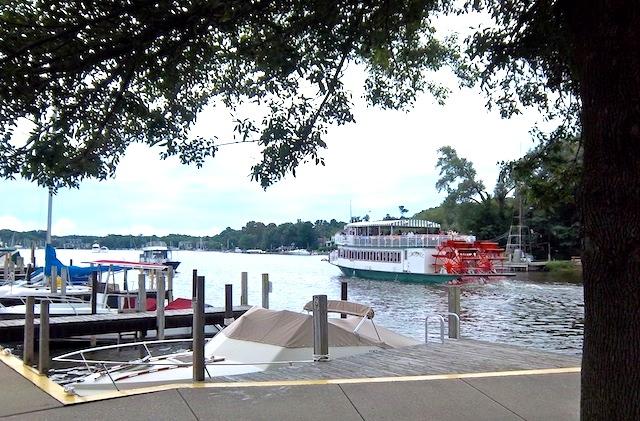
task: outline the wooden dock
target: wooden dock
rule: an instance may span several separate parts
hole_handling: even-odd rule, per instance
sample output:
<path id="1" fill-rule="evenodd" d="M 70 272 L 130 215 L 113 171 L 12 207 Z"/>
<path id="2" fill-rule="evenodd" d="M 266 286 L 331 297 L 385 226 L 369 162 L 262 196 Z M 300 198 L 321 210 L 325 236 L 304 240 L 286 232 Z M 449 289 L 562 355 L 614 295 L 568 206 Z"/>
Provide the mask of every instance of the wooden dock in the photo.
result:
<path id="1" fill-rule="evenodd" d="M 156 329 L 157 318 L 155 312 L 129 312 L 125 313 L 51 317 L 50 322 L 50 339 L 59 339 L 85 335 L 94 335 L 149 330 Z M 0 343 L 20 341 L 24 338 L 24 319 L 16 319 L 12 320 L 0 320 Z M 165 328 L 188 327 L 192 326 L 193 318 L 193 312 L 190 308 L 185 310 L 165 310 Z M 205 308 L 205 324 L 223 324 L 225 312 L 221 307 Z M 238 318 L 252 307 L 248 306 L 235 306 L 233 310 L 234 318 Z M 36 338 L 39 330 L 39 320 L 35 319 Z"/>
<path id="2" fill-rule="evenodd" d="M 430 343 L 395 349 L 377 350 L 345 358 L 334 359 L 326 362 L 304 363 L 266 370 L 262 372 L 223 377 L 214 377 L 213 382 L 275 381 L 302 380 L 372 378 L 435 375 L 440 374 L 502 372 L 507 371 L 556 369 L 581 367 L 581 358 L 577 356 L 552 353 L 516 346 L 466 339 L 449 339 L 443 343 Z"/>

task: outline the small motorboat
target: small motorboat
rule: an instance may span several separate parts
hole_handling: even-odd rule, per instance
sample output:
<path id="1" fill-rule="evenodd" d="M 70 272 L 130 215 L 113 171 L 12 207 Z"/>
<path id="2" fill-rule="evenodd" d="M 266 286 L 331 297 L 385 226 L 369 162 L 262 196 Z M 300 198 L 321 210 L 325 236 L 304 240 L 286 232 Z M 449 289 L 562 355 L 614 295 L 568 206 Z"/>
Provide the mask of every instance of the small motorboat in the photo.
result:
<path id="1" fill-rule="evenodd" d="M 212 338 L 205 346 L 205 367 L 210 378 L 262 371 L 285 365 L 313 363 L 313 315 L 285 310 L 278 311 L 254 307 Z M 190 382 L 192 378 L 192 354 L 189 350 L 162 356 L 152 356 L 150 352 L 142 360 L 114 362 L 108 369 L 102 360 L 95 360 L 98 367 L 104 368 L 66 386 L 71 391 L 82 396 L 110 391 L 154 386 L 173 383 Z M 329 318 L 328 332 L 330 359 L 355 355 L 378 349 L 394 348 L 419 344 L 416 340 L 400 335 L 373 323 L 373 310 L 361 304 L 329 300 L 327 312 L 348 314 L 347 318 Z M 55 357 L 54 361 L 76 362 L 90 365 L 93 360 L 87 357 L 98 351 L 126 347 L 139 347 L 149 350 L 148 344 L 160 341 L 146 342 L 86 349 Z M 311 310 L 312 304 L 305 305 L 305 310 Z"/>
<path id="2" fill-rule="evenodd" d="M 156 241 L 147 244 L 143 248 L 140 257 L 140 263 L 146 263 L 159 264 L 167 266 L 171 266 L 176 271 L 181 262 L 172 259 L 172 251 L 164 242 Z"/>

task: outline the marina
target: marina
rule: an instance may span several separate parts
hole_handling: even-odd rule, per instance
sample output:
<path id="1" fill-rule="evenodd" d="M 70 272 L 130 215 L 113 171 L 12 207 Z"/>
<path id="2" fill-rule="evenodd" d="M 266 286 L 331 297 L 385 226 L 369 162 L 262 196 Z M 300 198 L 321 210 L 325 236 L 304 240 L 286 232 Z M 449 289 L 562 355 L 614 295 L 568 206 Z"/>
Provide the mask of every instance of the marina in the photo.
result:
<path id="1" fill-rule="evenodd" d="M 248 304 L 260 304 L 262 300 L 262 273 L 268 273 L 273 286 L 269 296 L 270 308 L 300 311 L 312 295 L 322 293 L 331 298 L 339 298 L 341 294 L 341 281 L 346 280 L 349 286 L 349 299 L 378 309 L 377 322 L 402 334 L 421 340 L 424 334 L 424 322 L 427 314 L 441 314 L 447 311 L 447 289 L 443 286 L 415 283 L 380 281 L 357 278 L 346 278 L 333 266 L 322 260 L 325 256 L 297 256 L 185 251 L 175 251 L 176 258 L 182 262 L 181 270 L 176 274 L 173 287 L 173 297 L 192 297 L 192 269 L 198 269 L 198 273 L 206 277 L 206 304 L 221 308 L 224 303 L 224 284 L 232 284 L 234 289 L 233 306 L 240 306 L 241 272 L 248 272 Z M 520 273 L 516 277 L 480 285 L 466 285 L 461 288 L 461 328 L 463 336 L 471 339 L 526 346 L 541 350 L 577 355 L 581 352 L 584 310 L 582 285 L 576 277 L 561 277 L 552 273 Z M 58 256 L 64 263 L 71 259 L 75 262 L 89 261 L 96 257 L 88 250 L 58 250 Z M 136 250 L 111 250 L 103 254 L 104 259 L 137 260 Z M 43 250 L 36 250 L 37 261 L 43 261 Z"/>
<path id="2" fill-rule="evenodd" d="M 233 295 L 234 319 L 250 308 L 237 305 L 246 299 L 250 305 L 263 303 L 266 284 L 268 307 L 299 312 L 312 295 L 325 292 L 330 298 L 339 299 L 343 285 L 348 285 L 349 300 L 366 303 L 376 309 L 375 321 L 421 344 L 395 349 L 382 349 L 321 362 L 306 362 L 267 370 L 230 376 L 218 375 L 201 383 L 182 380 L 179 384 L 106 392 L 87 397 L 71 395 L 61 386 L 51 382 L 43 389 L 49 397 L 44 399 L 62 414 L 68 414 L 76 404 L 117 397 L 126 400 L 139 393 L 171 395 L 173 389 L 178 396 L 201 393 L 192 387 L 200 384 L 217 395 L 245 389 L 250 396 L 256 388 L 284 390 L 273 409 L 275 417 L 291 391 L 296 401 L 308 393 L 316 396 L 318 386 L 331 391 L 333 387 L 369 389 L 384 385 L 386 390 L 404 390 L 408 381 L 420 389 L 463 387 L 462 395 L 472 400 L 478 398 L 476 388 L 466 389 L 470 382 L 492 381 L 497 377 L 517 388 L 525 381 L 545 390 L 557 390 L 556 394 L 547 400 L 550 415 L 556 419 L 575 419 L 578 407 L 581 334 L 581 285 L 553 281 L 501 280 L 480 285 L 455 286 L 459 291 L 460 339 L 439 340 L 437 322 L 431 325 L 429 343 L 424 345 L 426 316 L 448 313 L 451 305 L 449 287 L 418 283 L 369 280 L 342 276 L 320 256 L 298 256 L 201 252 L 177 252 L 184 268 L 199 267 L 198 273 L 206 274 L 205 296 L 207 304 L 219 306 L 204 313 L 207 323 L 223 325 L 227 316 L 220 306 L 225 300 L 225 283 L 239 291 L 246 287 L 244 298 L 237 292 Z M 81 332 L 88 335 L 137 330 L 153 330 L 159 322 L 155 312 L 132 313 L 49 318 L 50 340 Z M 509 414 L 517 419 L 529 419 L 520 402 L 489 394 L 491 403 L 485 420 Z M 164 311 L 164 326 L 189 326 L 194 322 L 193 309 Z M 173 292 L 175 297 L 193 297 L 191 271 L 175 273 Z M 8 320 L 0 322 L 0 337 L 12 330 L 16 342 L 21 340 L 25 321 Z M 4 352 L 2 362 L 29 379 L 28 368 L 20 368 L 15 357 Z M 108 250 L 105 260 L 128 259 L 136 251 Z M 61 250 L 58 257 L 82 261 L 85 251 Z M 395 404 L 406 410 L 408 403 L 400 396 Z M 386 409 L 379 407 L 370 414 L 371 420 Z M 249 409 L 232 406 L 235 413 L 242 414 Z M 240 269 L 251 270 L 248 276 L 242 275 Z M 501 399 L 507 399 L 497 407 L 491 406 Z M 1 368 L 0 376 L 12 376 Z"/>

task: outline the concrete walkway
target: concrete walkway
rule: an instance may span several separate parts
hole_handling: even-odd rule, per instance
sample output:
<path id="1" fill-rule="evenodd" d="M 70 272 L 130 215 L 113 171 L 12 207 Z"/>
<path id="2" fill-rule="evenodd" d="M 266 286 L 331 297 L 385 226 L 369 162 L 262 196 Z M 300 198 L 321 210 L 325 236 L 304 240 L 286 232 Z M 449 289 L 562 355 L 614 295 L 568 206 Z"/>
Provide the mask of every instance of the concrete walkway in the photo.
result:
<path id="1" fill-rule="evenodd" d="M 244 387 L 240 384 L 224 387 L 199 387 L 174 389 L 91 402 L 66 405 L 37 386 L 38 378 L 19 375 L 17 365 L 3 357 L 0 367 L 0 418 L 10 420 L 67 420 L 71 419 L 94 420 L 114 419 L 197 420 L 446 420 L 577 420 L 579 416 L 579 391 L 580 373 L 574 370 L 560 371 L 550 374 L 532 374 L 494 373 L 484 376 L 443 379 L 398 381 L 392 377 L 383 380 L 316 384 L 307 383 Z"/>

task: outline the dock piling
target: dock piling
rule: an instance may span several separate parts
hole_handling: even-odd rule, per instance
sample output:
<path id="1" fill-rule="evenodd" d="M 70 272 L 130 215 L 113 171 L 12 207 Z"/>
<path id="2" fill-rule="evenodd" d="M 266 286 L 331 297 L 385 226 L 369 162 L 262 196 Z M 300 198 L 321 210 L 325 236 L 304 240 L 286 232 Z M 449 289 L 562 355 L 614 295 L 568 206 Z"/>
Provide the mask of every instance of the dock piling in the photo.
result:
<path id="1" fill-rule="evenodd" d="M 341 284 L 341 300 L 343 301 L 347 301 L 348 299 L 347 283 L 346 281 L 342 281 Z M 341 317 L 342 319 L 346 319 L 347 317 L 347 315 L 343 313 L 342 312 Z"/>
<path id="2" fill-rule="evenodd" d="M 165 295 L 165 280 L 164 275 L 160 273 L 157 280 L 156 312 L 157 322 L 157 340 L 164 340 L 165 334 Z"/>
<path id="3" fill-rule="evenodd" d="M 40 315 L 39 319 L 40 323 L 39 328 L 39 347 L 38 358 L 39 356 L 38 370 L 40 374 L 47 374 L 49 370 L 50 364 L 49 340 L 50 335 L 49 322 L 49 306 L 50 302 L 46 300 L 40 301 Z"/>
<path id="4" fill-rule="evenodd" d="M 173 283 L 174 271 L 172 267 L 169 267 L 167 270 L 166 283 L 166 287 L 167 299 L 169 303 L 173 301 Z"/>
<path id="5" fill-rule="evenodd" d="M 69 277 L 69 272 L 68 267 L 63 267 L 61 270 L 61 274 L 62 280 L 61 285 L 61 289 L 60 291 L 62 296 L 66 296 L 66 290 L 67 284 Z"/>
<path id="6" fill-rule="evenodd" d="M 57 294 L 57 266 L 53 265 L 50 269 L 51 270 L 50 275 L 50 285 L 51 293 L 53 294 Z"/>
<path id="7" fill-rule="evenodd" d="M 449 285 L 448 288 L 448 312 L 451 313 L 457 314 L 459 318 L 460 312 L 460 286 Z M 448 328 L 449 338 L 459 339 L 459 325 L 460 324 L 456 323 L 455 317 L 448 317 Z"/>
<path id="8" fill-rule="evenodd" d="M 327 295 L 313 295 L 313 338 L 314 350 L 313 357 L 314 361 L 329 361 L 328 328 Z"/>
<path id="9" fill-rule="evenodd" d="M 145 279 L 145 275 L 146 274 L 142 273 L 138 275 L 138 286 L 137 309 L 138 312 L 142 312 L 146 311 L 146 292 Z"/>
<path id="10" fill-rule="evenodd" d="M 34 336 L 35 332 L 34 325 L 35 313 L 34 309 L 35 303 L 35 298 L 29 295 L 26 299 L 25 320 L 23 350 L 23 363 L 27 365 L 33 364 L 34 360 Z"/>
<path id="11" fill-rule="evenodd" d="M 5 257 L 3 271 L 3 276 L 4 280 L 6 280 L 10 279 L 9 276 L 9 263 L 11 260 L 9 256 L 9 253 L 7 253 L 7 255 Z"/>
<path id="12" fill-rule="evenodd" d="M 92 271 L 91 276 L 91 314 L 96 314 L 97 312 L 97 298 L 98 284 L 97 273 Z"/>
<path id="13" fill-rule="evenodd" d="M 193 269 L 192 274 L 192 301 L 195 309 L 195 304 L 197 292 L 197 280 L 198 278 L 197 269 Z"/>
<path id="14" fill-rule="evenodd" d="M 241 275 L 241 305 L 248 305 L 248 273 L 246 272 L 242 272 Z"/>
<path id="15" fill-rule="evenodd" d="M 204 276 L 197 276 L 196 283 L 194 291 L 196 295 L 194 303 L 193 320 L 193 382 L 200 382 L 204 381 L 205 368 L 204 353 L 204 328 L 205 280 Z"/>
<path id="16" fill-rule="evenodd" d="M 31 264 L 29 263 L 27 266 L 26 270 L 25 279 L 27 285 L 31 285 L 31 277 L 33 270 L 33 268 Z"/>
<path id="17" fill-rule="evenodd" d="M 272 285 L 270 281 L 269 280 L 269 274 L 267 273 L 263 273 L 262 276 L 262 307 L 268 310 L 269 306 L 269 293 L 270 293 L 272 289 Z"/>
<path id="18" fill-rule="evenodd" d="M 232 284 L 225 284 L 225 308 L 224 325 L 227 326 L 234 322 L 232 302 L 233 286 Z"/>

